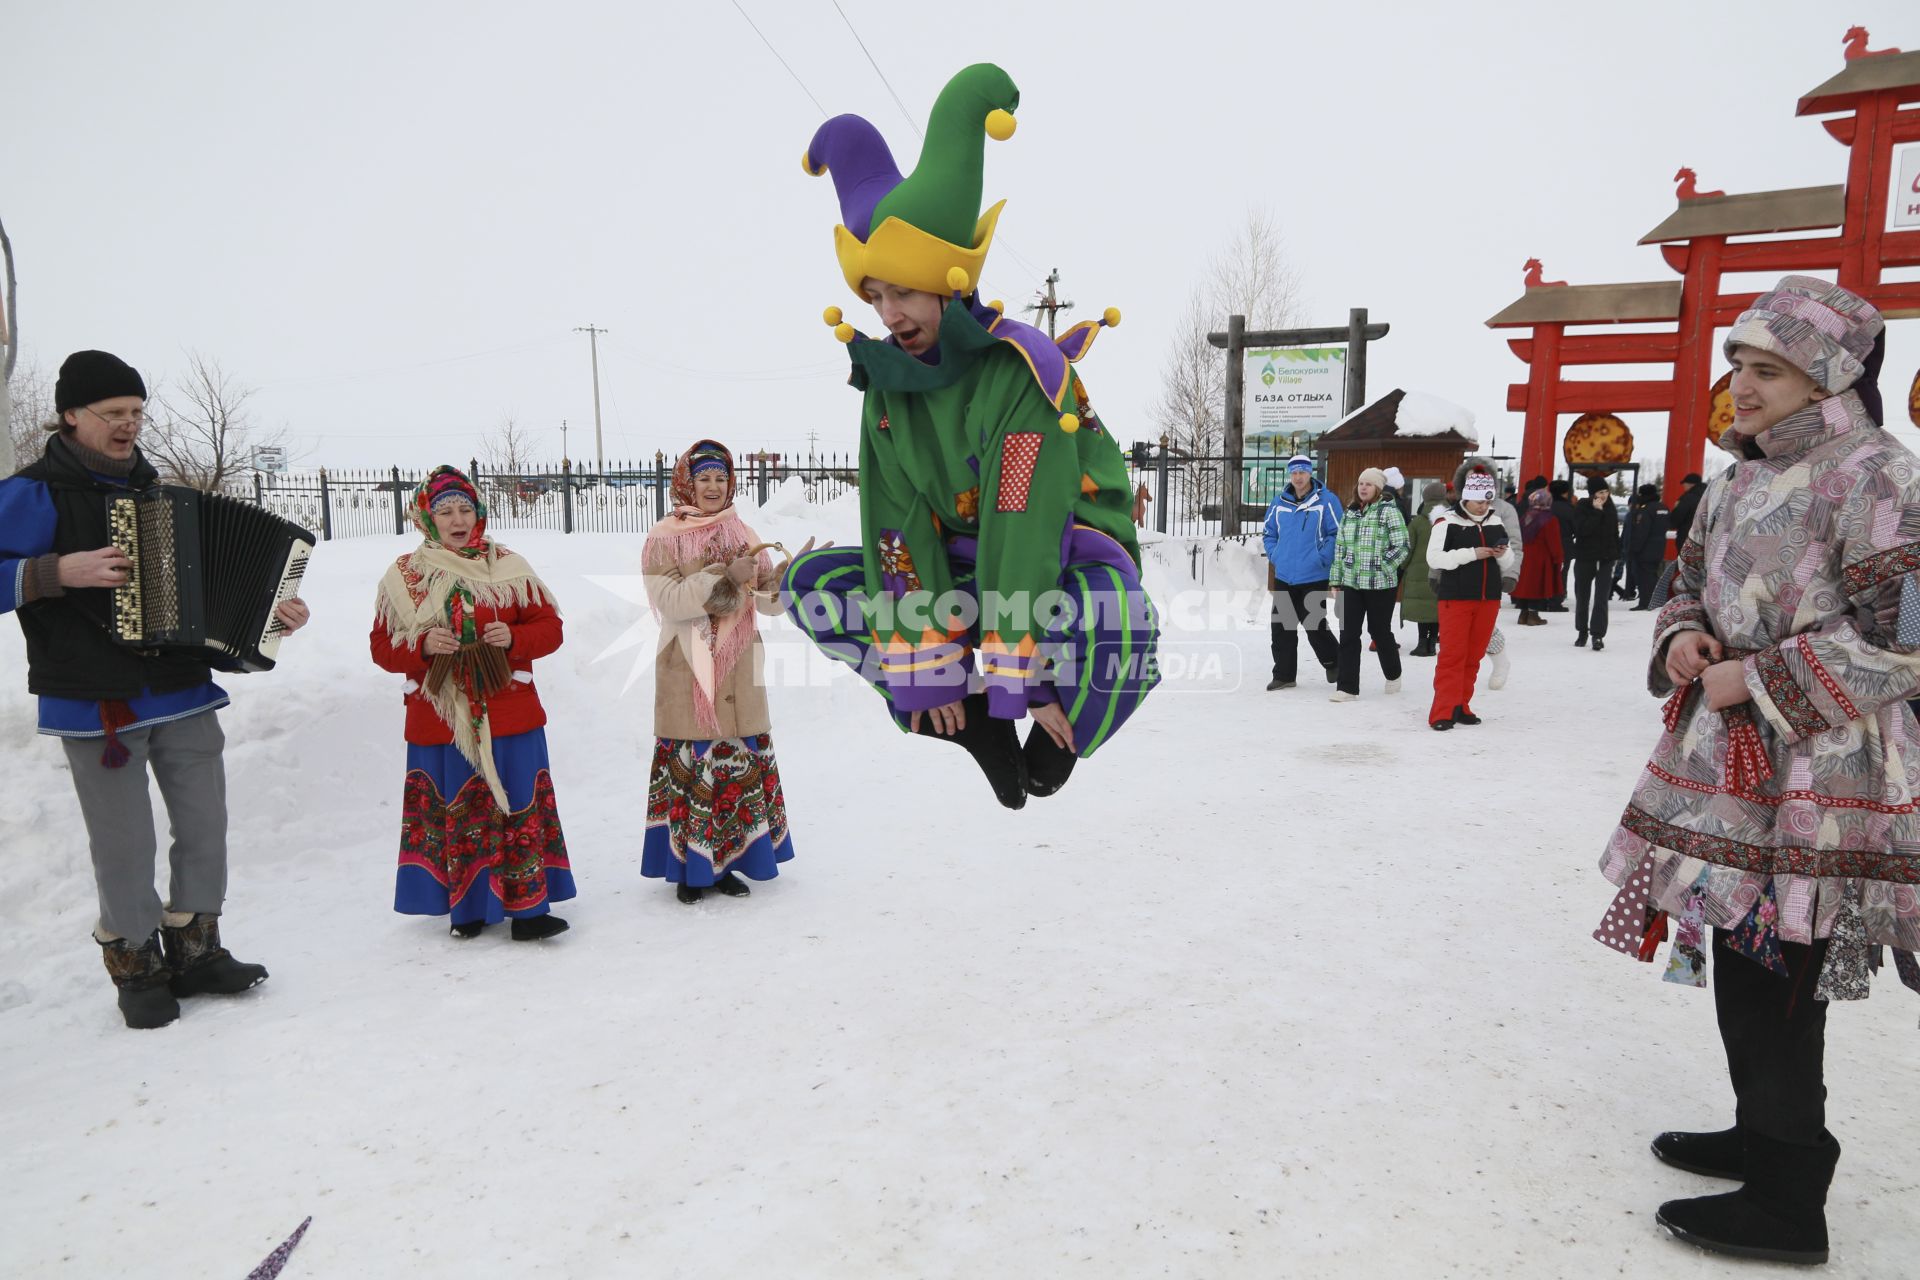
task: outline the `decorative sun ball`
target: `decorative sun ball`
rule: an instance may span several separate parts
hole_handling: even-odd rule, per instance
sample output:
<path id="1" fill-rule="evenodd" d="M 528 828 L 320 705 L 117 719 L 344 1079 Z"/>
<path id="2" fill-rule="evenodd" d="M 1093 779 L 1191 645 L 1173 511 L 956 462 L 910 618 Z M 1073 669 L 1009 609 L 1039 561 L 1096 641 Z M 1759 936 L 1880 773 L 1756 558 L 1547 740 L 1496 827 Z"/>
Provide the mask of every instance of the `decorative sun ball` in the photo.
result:
<path id="1" fill-rule="evenodd" d="M 1707 438 L 1709 442 L 1718 440 L 1734 423 L 1734 410 L 1730 385 L 1732 372 L 1728 372 L 1712 385 L 1710 396 L 1710 409 L 1707 427 Z"/>
<path id="2" fill-rule="evenodd" d="M 1909 393 L 1909 416 L 1916 426 L 1920 426 L 1920 371 L 1917 371 Z"/>
<path id="3" fill-rule="evenodd" d="M 1633 436 L 1626 424 L 1617 416 L 1610 413 L 1589 413 L 1581 416 L 1570 426 L 1563 442 L 1563 455 L 1571 467 L 1588 476 L 1606 476 L 1620 465 L 1631 461 L 1633 454 Z"/>

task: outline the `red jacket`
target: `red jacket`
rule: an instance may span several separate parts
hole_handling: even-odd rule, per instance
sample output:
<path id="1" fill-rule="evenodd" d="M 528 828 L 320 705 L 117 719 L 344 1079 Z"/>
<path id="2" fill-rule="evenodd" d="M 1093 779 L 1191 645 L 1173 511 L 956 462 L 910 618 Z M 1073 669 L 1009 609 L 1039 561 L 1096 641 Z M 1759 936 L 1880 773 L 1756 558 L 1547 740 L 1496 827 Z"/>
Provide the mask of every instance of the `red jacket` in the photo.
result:
<path id="1" fill-rule="evenodd" d="M 1510 595 L 1515 600 L 1550 600 L 1561 594 L 1564 577 L 1565 558 L 1558 522 L 1554 517 L 1548 516 L 1533 538 L 1525 542 L 1521 571 L 1517 582 Z"/>
<path id="2" fill-rule="evenodd" d="M 534 685 L 519 673 L 531 674 L 532 661 L 555 652 L 562 643 L 562 621 L 554 607 L 545 603 L 528 607 L 510 606 L 500 611 L 482 603 L 475 611 L 476 633 L 483 632 L 489 622 L 497 620 L 508 623 L 514 637 L 507 653 L 516 677 L 507 689 L 488 700 L 490 732 L 497 738 L 522 733 L 546 724 L 546 716 Z M 369 636 L 372 661 L 384 669 L 407 677 L 416 687 L 405 695 L 405 741 L 414 745 L 443 745 L 453 742 L 452 730 L 418 688 L 427 674 L 427 662 L 417 646 L 397 647 L 389 639 L 386 627 L 376 619 Z"/>

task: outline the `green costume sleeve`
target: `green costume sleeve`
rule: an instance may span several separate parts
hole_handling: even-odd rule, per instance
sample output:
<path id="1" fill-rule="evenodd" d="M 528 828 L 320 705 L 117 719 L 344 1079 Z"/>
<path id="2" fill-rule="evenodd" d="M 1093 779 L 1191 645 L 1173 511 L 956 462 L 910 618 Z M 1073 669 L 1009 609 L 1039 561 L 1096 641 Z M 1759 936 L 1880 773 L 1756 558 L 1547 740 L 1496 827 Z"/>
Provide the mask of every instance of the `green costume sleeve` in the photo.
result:
<path id="1" fill-rule="evenodd" d="M 872 638 L 880 663 L 880 679 L 897 709 L 917 712 L 963 699 L 973 658 L 963 621 L 947 616 L 954 600 L 952 572 L 934 513 L 924 496 L 918 493 L 902 463 L 878 394 L 869 395 L 863 418 L 860 470 L 862 481 L 861 504 L 866 580 L 870 587 L 867 609 Z"/>

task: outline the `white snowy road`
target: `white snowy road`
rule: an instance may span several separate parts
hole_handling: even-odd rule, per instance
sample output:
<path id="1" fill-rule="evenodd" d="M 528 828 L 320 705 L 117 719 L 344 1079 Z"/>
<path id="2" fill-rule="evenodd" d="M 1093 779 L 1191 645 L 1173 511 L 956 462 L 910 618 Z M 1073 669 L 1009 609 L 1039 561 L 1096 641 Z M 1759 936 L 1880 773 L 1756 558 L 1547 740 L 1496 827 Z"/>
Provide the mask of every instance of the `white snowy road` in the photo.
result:
<path id="1" fill-rule="evenodd" d="M 872 695 L 805 656 L 783 622 L 769 641 L 807 680 L 774 693 L 774 723 L 799 854 L 778 881 L 689 910 L 636 872 L 652 704 L 648 680 L 620 695 L 634 651 L 594 661 L 644 611 L 588 578 L 633 573 L 638 538 L 506 534 L 562 596 L 570 641 L 537 671 L 580 897 L 561 909 L 575 929 L 550 945 L 451 941 L 440 923 L 390 912 L 402 755 L 398 685 L 365 658 L 373 585 L 398 538 L 326 544 L 308 576 L 315 621 L 272 674 L 228 681 L 233 870 L 225 937 L 273 978 L 247 997 L 190 1001 L 179 1023 L 155 1033 L 122 1029 L 93 944 L 91 873 L 59 747 L 33 735 L 17 627 L 0 625 L 0 805 L 9 891 L 0 897 L 1 1275 L 242 1276 L 308 1214 L 314 1220 L 285 1277 L 499 1275 L 748 1277 L 1731 1276 L 1756 1273 L 1668 1240 L 1651 1219 L 1658 1201 L 1716 1187 L 1653 1161 L 1645 1140 L 1665 1126 L 1719 1127 L 1731 1115 L 1708 993 L 1673 986 L 1588 938 L 1612 892 L 1594 868 L 1654 731 L 1657 704 L 1641 690 L 1647 615 L 1617 613 L 1605 654 L 1573 649 L 1570 622 L 1509 631 L 1513 682 L 1475 701 L 1486 725 L 1435 735 L 1423 723 L 1432 660 L 1410 659 L 1406 692 L 1389 698 L 1371 666 L 1358 704 L 1331 705 L 1320 685 L 1265 694 L 1265 625 L 1170 635 L 1170 651 L 1242 660 L 1245 678 L 1194 660 L 1056 797 L 1005 813 L 957 748 L 895 736 Z M 1920 1105 L 1913 1100 L 1920 1003 L 1888 976 L 1829 1020 L 1830 1125 L 1845 1147 L 1829 1210 L 1836 1277 L 1920 1274 Z M 747 518 L 767 537 L 852 534 L 846 507 Z M 1165 543 L 1149 580 L 1166 606 L 1192 561 Z M 1247 557 L 1206 556 L 1207 588 L 1251 586 Z"/>

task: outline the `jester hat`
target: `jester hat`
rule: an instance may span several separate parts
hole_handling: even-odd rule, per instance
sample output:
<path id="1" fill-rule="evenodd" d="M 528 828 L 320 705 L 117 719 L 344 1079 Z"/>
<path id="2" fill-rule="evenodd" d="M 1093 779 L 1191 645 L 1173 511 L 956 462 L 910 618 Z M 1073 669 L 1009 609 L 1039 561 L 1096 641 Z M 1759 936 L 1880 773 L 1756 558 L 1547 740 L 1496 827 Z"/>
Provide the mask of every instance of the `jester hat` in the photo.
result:
<path id="1" fill-rule="evenodd" d="M 919 161 L 912 174 L 903 179 L 883 138 L 869 121 L 851 114 L 831 118 L 817 129 L 802 160 L 808 174 L 832 174 L 841 210 L 841 223 L 835 229 L 836 254 L 848 286 L 863 299 L 862 281 L 870 277 L 930 293 L 969 292 L 977 285 L 1004 200 L 981 213 L 985 135 L 1002 141 L 1012 136 L 1020 94 L 1009 76 L 995 65 L 980 62 L 958 72 L 941 91 L 932 109 Z"/>

